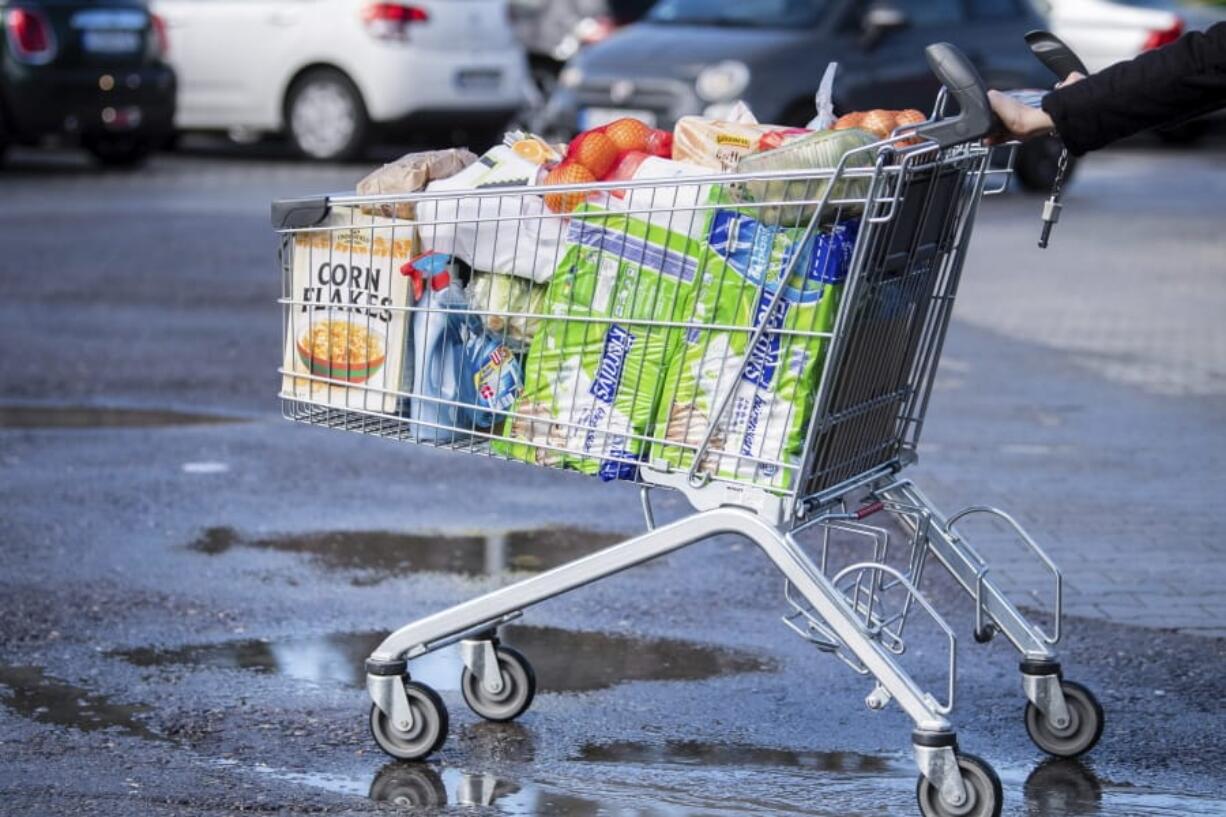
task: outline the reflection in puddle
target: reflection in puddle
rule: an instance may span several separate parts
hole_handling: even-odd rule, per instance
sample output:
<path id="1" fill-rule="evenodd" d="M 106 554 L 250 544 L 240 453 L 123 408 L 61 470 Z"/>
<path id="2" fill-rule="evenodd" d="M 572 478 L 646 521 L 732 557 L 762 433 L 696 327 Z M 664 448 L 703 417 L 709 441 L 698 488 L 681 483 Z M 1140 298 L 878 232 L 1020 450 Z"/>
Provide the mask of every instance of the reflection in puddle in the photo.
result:
<path id="1" fill-rule="evenodd" d="M 307 555 L 324 568 L 335 570 L 366 570 L 381 578 L 417 571 L 457 573 L 467 575 L 495 574 L 507 571 L 538 571 L 551 568 L 623 541 L 625 535 L 567 527 L 487 532 L 470 534 L 411 534 L 381 531 L 340 531 L 304 534 L 248 540 L 231 527 L 213 527 L 205 530 L 188 548 L 210 555 L 219 555 L 239 546 Z"/>
<path id="2" fill-rule="evenodd" d="M 123 428 L 215 424 L 242 422 L 238 419 L 225 416 L 162 410 L 57 406 L 0 406 L 0 428 L 38 429 L 43 428 Z"/>
<path id="3" fill-rule="evenodd" d="M 901 765 L 886 758 L 849 752 L 801 752 L 747 745 L 727 745 L 688 741 L 669 741 L 661 745 L 633 742 L 585 745 L 580 750 L 577 760 L 608 763 L 649 764 L 680 764 L 710 766 L 795 768 L 844 773 L 882 773 L 899 769 Z"/>
<path id="4" fill-rule="evenodd" d="M 121 705 L 110 703 L 106 697 L 48 676 L 38 667 L 0 667 L 0 701 L 19 715 L 41 722 L 91 731 L 115 728 L 127 734 L 147 738 L 158 737 L 137 719 L 138 715 L 148 711 L 148 707 L 141 705 Z"/>
<path id="5" fill-rule="evenodd" d="M 1051 759 L 1040 764 L 1029 773 L 1024 782 L 1025 817 L 1097 817 L 1101 815 L 1126 815 L 1130 817 L 1222 817 L 1226 812 L 1226 800 L 1179 793 L 1168 793 L 1100 779 L 1091 768 L 1079 760 Z M 1001 776 L 1007 787 L 1019 776 L 1014 769 L 1005 769 Z"/>
<path id="6" fill-rule="evenodd" d="M 635 680 L 699 680 L 721 675 L 774 670 L 774 663 L 749 653 L 714 648 L 683 640 L 651 638 L 533 626 L 507 626 L 501 631 L 505 641 L 523 652 L 533 664 L 541 691 L 592 691 Z M 241 669 L 277 673 L 312 682 L 337 682 L 357 686 L 365 685 L 364 661 L 384 639 L 384 632 L 330 634 L 274 641 L 254 639 L 170 649 L 140 648 L 113 653 L 133 664 L 146 667 L 174 665 Z M 456 646 L 427 654 L 409 663 L 412 677 L 440 690 L 458 690 L 462 664 Z"/>

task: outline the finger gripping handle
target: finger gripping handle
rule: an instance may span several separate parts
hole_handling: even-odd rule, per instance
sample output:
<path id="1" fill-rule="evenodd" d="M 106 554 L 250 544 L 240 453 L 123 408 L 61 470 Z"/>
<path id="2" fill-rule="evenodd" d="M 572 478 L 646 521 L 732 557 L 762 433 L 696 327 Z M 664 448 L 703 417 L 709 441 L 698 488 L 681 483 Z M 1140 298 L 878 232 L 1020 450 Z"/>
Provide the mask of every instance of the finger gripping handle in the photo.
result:
<path id="1" fill-rule="evenodd" d="M 1048 31 L 1036 30 L 1025 34 L 1025 41 L 1036 58 L 1062 82 L 1074 71 L 1085 75 L 1089 73 L 1084 63 L 1063 41 Z"/>
<path id="2" fill-rule="evenodd" d="M 959 49 L 948 43 L 936 43 L 928 46 L 925 51 L 929 66 L 957 103 L 960 110 L 956 116 L 935 121 L 917 129 L 918 134 L 935 141 L 943 148 L 980 139 L 989 133 L 993 124 L 993 118 L 984 83 L 974 66 Z"/>

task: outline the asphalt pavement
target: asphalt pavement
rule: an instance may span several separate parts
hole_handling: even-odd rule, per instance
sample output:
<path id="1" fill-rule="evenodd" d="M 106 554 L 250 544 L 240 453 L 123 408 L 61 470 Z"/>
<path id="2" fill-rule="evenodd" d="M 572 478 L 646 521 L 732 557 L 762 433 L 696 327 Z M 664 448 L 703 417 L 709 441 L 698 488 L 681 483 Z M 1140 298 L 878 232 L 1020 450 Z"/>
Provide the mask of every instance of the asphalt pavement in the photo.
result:
<path id="1" fill-rule="evenodd" d="M 368 737 L 360 662 L 388 629 L 643 529 L 632 487 L 290 424 L 278 416 L 279 284 L 268 200 L 350 188 L 365 166 L 308 167 L 270 154 L 208 149 L 157 158 L 140 173 L 102 173 L 68 153 L 17 152 L 0 175 L 0 554 L 0 796 L 10 814 L 389 813 L 628 815 L 914 815 L 910 725 L 895 706 L 876 714 L 863 706 L 871 684 L 779 626 L 781 579 L 751 545 L 729 538 L 703 543 L 532 610 L 506 634 L 535 663 L 542 693 L 515 725 L 481 723 L 461 702 L 456 655 L 433 655 L 414 672 L 440 690 L 452 714 L 451 739 L 430 764 L 390 764 Z M 959 628 L 960 685 L 954 719 L 963 748 L 991 760 L 1004 781 L 1007 815 L 1226 815 L 1225 561 L 1220 533 L 1226 372 L 1220 150 L 1174 152 L 1141 145 L 1090 158 L 1081 168 L 1048 251 L 1037 250 L 1039 199 L 1012 193 L 984 203 L 914 477 L 941 504 L 998 503 L 1014 513 L 1067 571 L 1066 675 L 1097 691 L 1109 718 L 1103 742 L 1085 762 L 1047 762 L 1026 738 L 1015 653 L 1004 643 L 979 646 L 969 637 L 972 605 L 932 570 L 927 590 Z M 985 529 L 980 539 L 1000 580 L 1042 610 L 1047 579 L 1017 545 Z M 919 627 L 907 661 L 924 683 L 940 690 L 945 653 L 937 632 Z M 662 499 L 661 518 L 685 512 L 677 498 Z"/>

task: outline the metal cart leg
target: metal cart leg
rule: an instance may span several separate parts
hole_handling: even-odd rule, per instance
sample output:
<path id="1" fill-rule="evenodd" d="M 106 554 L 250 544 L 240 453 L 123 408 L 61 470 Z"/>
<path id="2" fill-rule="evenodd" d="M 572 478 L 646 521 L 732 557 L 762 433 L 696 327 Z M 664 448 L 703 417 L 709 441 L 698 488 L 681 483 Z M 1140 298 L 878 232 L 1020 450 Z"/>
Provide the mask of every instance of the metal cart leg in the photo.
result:
<path id="1" fill-rule="evenodd" d="M 1033 740 L 1042 749 L 1059 757 L 1074 757 L 1089 751 L 1101 737 L 1105 714 L 1095 697 L 1084 686 L 1064 680 L 1056 652 L 1051 648 L 1059 641 L 1062 615 L 1062 577 L 1053 562 L 1011 517 L 996 509 L 980 507 L 969 508 L 951 518 L 942 513 L 910 480 L 901 480 L 876 491 L 875 495 L 888 502 L 924 509 L 928 516 L 928 547 L 976 603 L 976 639 L 985 641 L 994 632 L 1001 632 L 1023 656 L 1020 666 L 1024 691 L 1029 702 L 1025 714 L 1026 726 Z M 955 529 L 956 521 L 971 513 L 990 513 L 1010 524 L 1054 573 L 1056 594 L 1053 634 L 1049 635 L 1032 622 L 1014 605 L 989 576 L 989 566 Z M 904 513 L 898 517 L 914 532 L 917 521 Z"/>
<path id="2" fill-rule="evenodd" d="M 387 737 L 389 733 L 414 734 L 439 720 L 424 707 L 407 699 L 406 688 L 420 686 L 408 680 L 408 659 L 464 639 L 466 671 L 492 695 L 500 683 L 490 676 L 491 649 L 474 642 L 493 641 L 496 625 L 519 614 L 525 608 L 682 547 L 719 534 L 740 534 L 758 545 L 843 644 L 914 721 L 913 743 L 920 772 L 941 798 L 955 808 L 969 796 L 963 780 L 970 756 L 957 755 L 955 734 L 935 702 L 865 630 L 838 590 L 785 534 L 748 511 L 726 508 L 701 512 L 570 563 L 409 624 L 389 636 L 367 660 L 368 688 L 374 702 L 372 717 L 376 738 L 384 749 L 401 757 L 423 757 L 438 747 L 412 742 L 412 755 Z"/>

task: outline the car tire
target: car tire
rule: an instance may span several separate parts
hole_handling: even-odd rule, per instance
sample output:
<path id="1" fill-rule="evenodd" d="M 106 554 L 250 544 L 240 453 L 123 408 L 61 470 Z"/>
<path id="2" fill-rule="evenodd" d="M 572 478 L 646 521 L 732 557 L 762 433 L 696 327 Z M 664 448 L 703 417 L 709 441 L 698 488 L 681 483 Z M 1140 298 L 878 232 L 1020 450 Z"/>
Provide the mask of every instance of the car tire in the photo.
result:
<path id="1" fill-rule="evenodd" d="M 293 146 L 304 157 L 319 161 L 342 161 L 358 158 L 364 150 L 370 129 L 369 118 L 359 91 L 349 78 L 339 71 L 331 69 L 315 69 L 306 73 L 293 83 L 287 95 L 285 110 L 286 131 Z"/>
<path id="2" fill-rule="evenodd" d="M 134 168 L 144 163 L 153 151 L 153 145 L 148 139 L 128 136 L 103 136 L 85 140 L 83 146 L 101 166 L 115 168 Z"/>
<path id="3" fill-rule="evenodd" d="M 1059 140 L 1051 136 L 1029 140 L 1018 147 L 1014 165 L 1014 175 L 1024 190 L 1035 192 L 1049 192 L 1056 177 L 1059 159 L 1063 146 Z M 1072 175 L 1076 162 L 1070 155 L 1065 181 L 1066 185 Z"/>
<path id="4" fill-rule="evenodd" d="M 1160 141 L 1166 144 L 1174 146 L 1191 146 L 1203 139 L 1210 130 L 1210 124 L 1207 119 L 1195 119 L 1164 128 L 1157 129 L 1155 132 Z"/>

